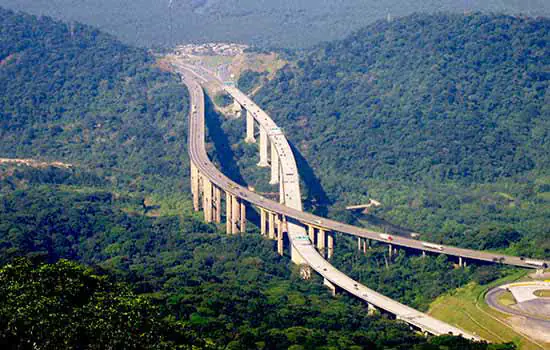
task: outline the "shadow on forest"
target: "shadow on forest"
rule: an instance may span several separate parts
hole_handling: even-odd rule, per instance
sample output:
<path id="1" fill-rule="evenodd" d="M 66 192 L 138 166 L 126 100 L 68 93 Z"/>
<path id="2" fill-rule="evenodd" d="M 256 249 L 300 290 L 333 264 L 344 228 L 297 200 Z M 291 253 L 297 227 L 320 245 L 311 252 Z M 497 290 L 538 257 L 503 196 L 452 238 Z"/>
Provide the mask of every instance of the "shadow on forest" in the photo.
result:
<path id="1" fill-rule="evenodd" d="M 231 148 L 231 144 L 228 137 L 222 128 L 222 117 L 215 111 L 213 103 L 209 95 L 205 94 L 205 121 L 207 129 L 208 139 L 209 141 L 213 142 L 215 151 L 212 155 L 219 162 L 221 171 L 228 177 L 237 183 L 246 187 L 247 185 L 237 165 L 237 160 Z M 259 224 L 260 219 L 258 213 L 249 206 L 247 206 L 247 217 L 249 221 Z"/>
<path id="2" fill-rule="evenodd" d="M 311 209 L 316 215 L 325 216 L 328 214 L 328 206 L 330 202 L 327 195 L 322 186 L 318 178 L 309 164 L 292 142 L 288 141 L 297 163 L 298 171 L 301 177 L 306 185 L 308 193 L 305 205 Z"/>

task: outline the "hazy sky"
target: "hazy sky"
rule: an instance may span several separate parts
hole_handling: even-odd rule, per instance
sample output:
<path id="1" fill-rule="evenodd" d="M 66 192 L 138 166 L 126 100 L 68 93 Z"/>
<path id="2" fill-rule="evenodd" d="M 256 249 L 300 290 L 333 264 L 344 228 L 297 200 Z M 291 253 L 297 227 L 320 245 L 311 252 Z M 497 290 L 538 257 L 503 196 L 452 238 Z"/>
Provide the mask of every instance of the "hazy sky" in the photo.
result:
<path id="1" fill-rule="evenodd" d="M 43 14 L 66 20 L 74 20 L 100 27 L 129 43 L 148 46 L 155 45 L 159 46 L 177 42 L 202 41 L 235 41 L 287 47 L 302 47 L 312 45 L 320 41 L 341 38 L 350 32 L 379 19 L 387 18 L 388 13 L 392 16 L 401 16 L 416 12 L 452 11 L 459 12 L 469 9 L 515 14 L 526 13 L 532 16 L 550 16 L 550 0 L 383 0 L 179 0 L 172 0 L 172 10 L 170 14 L 170 0 L 0 0 L 0 6 L 37 14 Z"/>

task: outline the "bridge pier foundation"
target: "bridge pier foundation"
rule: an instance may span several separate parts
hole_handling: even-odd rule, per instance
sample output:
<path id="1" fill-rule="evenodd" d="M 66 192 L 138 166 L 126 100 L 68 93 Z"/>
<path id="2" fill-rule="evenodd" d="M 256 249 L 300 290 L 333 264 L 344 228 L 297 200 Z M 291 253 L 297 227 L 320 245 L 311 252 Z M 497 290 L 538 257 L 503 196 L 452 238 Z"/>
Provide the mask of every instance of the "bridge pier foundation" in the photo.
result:
<path id="1" fill-rule="evenodd" d="M 266 212 L 263 208 L 260 208 L 260 231 L 262 236 L 265 236 L 266 234 L 266 227 L 267 223 Z"/>
<path id="2" fill-rule="evenodd" d="M 264 128 L 260 126 L 260 140 L 259 144 L 260 152 L 260 160 L 258 164 L 259 167 L 265 167 L 269 166 L 268 159 L 268 141 L 269 143 L 267 132 Z"/>
<path id="3" fill-rule="evenodd" d="M 240 217 L 240 205 L 239 201 L 237 197 L 232 195 L 231 198 L 232 214 L 232 218 L 231 222 L 232 222 L 231 230 L 232 234 L 237 234 L 239 233 L 239 229 L 238 225 Z"/>
<path id="4" fill-rule="evenodd" d="M 246 206 L 243 200 L 240 200 L 240 231 L 241 233 L 245 233 L 246 231 L 246 222 L 247 224 L 246 215 Z"/>
<path id="5" fill-rule="evenodd" d="M 312 226 L 308 225 L 308 235 L 310 240 L 312 244 L 315 244 L 316 240 L 315 239 L 315 228 Z"/>
<path id="6" fill-rule="evenodd" d="M 226 233 L 231 235 L 232 231 L 232 195 L 228 192 L 226 192 Z"/>
<path id="7" fill-rule="evenodd" d="M 234 112 L 237 117 L 240 117 L 242 113 L 243 108 L 242 107 L 238 101 L 234 100 L 233 107 Z"/>
<path id="8" fill-rule="evenodd" d="M 216 209 L 215 214 L 215 222 L 219 224 L 220 223 L 221 223 L 222 210 L 221 195 L 221 189 L 217 187 L 216 186 L 214 190 L 215 206 Z"/>
<path id="9" fill-rule="evenodd" d="M 370 316 L 372 316 L 378 313 L 379 312 L 377 308 L 377 307 L 370 303 L 368 303 L 368 310 L 367 314 Z"/>
<path id="10" fill-rule="evenodd" d="M 193 198 L 193 205 L 194 211 L 199 211 L 200 209 L 199 199 L 200 194 L 199 183 L 199 173 L 197 168 L 193 162 L 192 161 L 190 165 L 191 167 L 191 186 Z"/>
<path id="11" fill-rule="evenodd" d="M 331 232 L 329 232 L 327 236 L 327 244 L 328 248 L 327 253 L 327 258 L 330 259 L 333 257 L 334 253 L 334 234 Z"/>
<path id="12" fill-rule="evenodd" d="M 246 115 L 246 135 L 245 142 L 248 143 L 255 143 L 256 141 L 254 134 L 254 119 L 252 113 L 245 109 L 243 111 Z"/>
<path id="13" fill-rule="evenodd" d="M 277 153 L 276 148 L 272 143 L 271 146 L 271 178 L 269 183 L 272 185 L 279 183 L 279 158 Z"/>
<path id="14" fill-rule="evenodd" d="M 326 286 L 330 291 L 332 296 L 336 296 L 337 292 L 337 289 L 335 285 L 327 279 L 325 277 L 323 281 L 324 286 Z"/>
<path id="15" fill-rule="evenodd" d="M 213 188 L 212 184 L 209 179 L 203 177 L 203 205 L 204 219 L 207 223 L 211 223 L 212 221 L 212 188 Z"/>
<path id="16" fill-rule="evenodd" d="M 276 239 L 275 232 L 275 228 L 276 214 L 271 212 L 268 213 L 269 221 L 269 229 L 268 227 L 269 236 L 268 234 L 269 239 Z"/>
<path id="17" fill-rule="evenodd" d="M 318 229 L 317 240 L 317 247 L 321 256 L 325 257 L 326 241 L 326 234 L 325 230 L 321 229 Z"/>
<path id="18" fill-rule="evenodd" d="M 283 228 L 285 219 L 283 216 L 278 222 L 278 226 L 277 243 L 277 250 L 279 255 L 282 256 L 284 255 L 284 232 Z"/>

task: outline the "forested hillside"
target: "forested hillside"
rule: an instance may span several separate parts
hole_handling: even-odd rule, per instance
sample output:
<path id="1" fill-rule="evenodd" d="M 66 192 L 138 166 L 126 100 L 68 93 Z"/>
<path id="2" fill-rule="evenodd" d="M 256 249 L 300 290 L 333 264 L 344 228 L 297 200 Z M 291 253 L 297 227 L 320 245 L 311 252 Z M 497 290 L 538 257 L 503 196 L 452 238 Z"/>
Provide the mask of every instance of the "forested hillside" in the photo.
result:
<path id="1" fill-rule="evenodd" d="M 187 92 L 178 82 L 176 77 L 155 67 L 155 61 L 146 51 L 129 47 L 96 29 L 78 24 L 66 25 L 44 17 L 39 18 L 0 9 L 0 123 L 0 153 L 3 157 L 34 158 L 61 161 L 92 169 L 102 169 L 108 175 L 112 175 L 114 183 L 120 182 L 138 189 L 180 185 L 187 175 L 185 124 L 187 105 Z"/>
<path id="2" fill-rule="evenodd" d="M 382 21 L 358 31 L 344 40 L 325 44 L 308 52 L 298 61 L 279 72 L 255 97 L 272 115 L 312 168 L 328 197 L 324 204 L 334 204 L 337 209 L 348 203 L 359 204 L 373 197 L 383 201 L 378 214 L 395 223 L 428 234 L 425 238 L 484 249 L 503 249 L 520 240 L 516 253 L 546 256 L 550 253 L 548 230 L 548 197 L 550 161 L 550 94 L 549 90 L 550 66 L 550 20 L 476 14 L 468 15 L 415 15 L 390 22 Z"/>

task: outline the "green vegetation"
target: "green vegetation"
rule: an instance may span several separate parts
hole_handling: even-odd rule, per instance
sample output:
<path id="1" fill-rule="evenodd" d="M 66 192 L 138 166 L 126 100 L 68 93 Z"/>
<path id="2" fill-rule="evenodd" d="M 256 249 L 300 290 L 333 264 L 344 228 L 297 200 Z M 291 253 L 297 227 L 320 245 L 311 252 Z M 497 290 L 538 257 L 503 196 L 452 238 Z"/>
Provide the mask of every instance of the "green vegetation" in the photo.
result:
<path id="1" fill-rule="evenodd" d="M 135 191 L 170 190 L 184 186 L 188 176 L 188 165 L 185 136 L 187 104 L 187 91 L 174 75 L 156 69 L 154 59 L 144 50 L 128 47 L 96 29 L 77 24 L 68 26 L 46 18 L 37 18 L 0 9 L 0 140 L 0 153 L 2 157 L 43 159 L 73 163 L 82 168 L 97 171 L 117 186 L 129 188 Z"/>
<path id="2" fill-rule="evenodd" d="M 498 303 L 503 304 L 501 305 L 508 306 L 515 305 L 517 302 L 514 297 L 512 293 L 508 291 L 504 291 L 498 298 Z"/>
<path id="3" fill-rule="evenodd" d="M 18 259 L 0 268 L 0 344 L 11 349 L 28 349 L 37 347 L 43 349 L 73 349 L 77 348 L 94 349 L 116 348 L 133 349 L 174 349 L 178 343 L 181 348 L 191 349 L 190 344 L 203 345 L 190 332 L 186 332 L 184 325 L 169 322 L 161 317 L 159 308 L 153 305 L 150 299 L 136 294 L 126 285 L 112 282 L 105 276 L 72 262 L 61 260 L 54 264 L 45 264 L 33 265 L 28 259 Z"/>
<path id="4" fill-rule="evenodd" d="M 304 282 L 288 259 L 279 257 L 275 252 L 273 242 L 262 239 L 260 235 L 227 236 L 193 215 L 189 207 L 172 212 L 175 200 L 146 200 L 134 194 L 112 193 L 99 188 L 86 187 L 81 183 L 28 185 L 24 168 L 18 170 L 16 178 L 7 175 L 2 181 L 14 183 L 17 188 L 0 195 L 0 255 L 4 268 L 0 272 L 0 310 L 1 340 L 23 345 L 35 341 L 47 348 L 71 348 L 71 344 L 118 344 L 128 335 L 128 349 L 133 347 L 134 335 L 138 334 L 159 347 L 192 344 L 200 348 L 271 349 L 298 347 L 306 349 L 388 349 L 498 349 L 492 345 L 466 343 L 456 338 L 427 338 L 411 333 L 406 325 L 379 316 L 366 317 L 366 306 L 345 296 L 334 299 L 321 285 L 320 277 Z M 97 273 L 65 261 L 58 262 L 61 257 L 100 267 Z M 32 265 L 16 256 L 57 263 Z M 31 336 L 24 330 L 38 327 L 39 321 L 42 332 Z M 122 285 L 109 282 L 114 278 L 131 284 Z M 151 208 L 158 210 L 155 216 L 146 215 Z M 150 348 L 145 341 L 134 348 Z M 104 337 L 96 343 L 99 333 Z M 23 297 L 13 299 L 14 293 Z M 178 202 L 190 203 L 180 198 Z"/>
<path id="5" fill-rule="evenodd" d="M 484 338 L 494 342 L 514 342 L 520 349 L 541 349 L 538 345 L 533 343 L 515 331 L 503 321 L 508 317 L 490 308 L 484 301 L 485 294 L 490 288 L 517 280 L 525 276 L 526 272 L 518 272 L 497 280 L 487 285 L 480 285 L 473 282 L 464 287 L 445 294 L 434 301 L 430 307 L 429 314 L 441 320 L 455 324 L 463 329 L 475 333 Z"/>
<path id="6" fill-rule="evenodd" d="M 535 295 L 539 297 L 541 297 L 550 298 L 550 290 L 546 289 L 547 290 L 538 290 L 534 292 Z"/>
<path id="7" fill-rule="evenodd" d="M 325 44 L 304 53 L 298 61 L 286 67 L 255 96 L 258 102 L 269 111 L 314 171 L 301 174 L 308 184 L 313 183 L 308 193 L 312 209 L 322 212 L 327 205 L 331 215 L 355 223 L 366 218 L 342 211 L 343 205 L 365 203 L 372 197 L 384 204 L 370 213 L 381 219 L 422 234 L 423 239 L 480 249 L 505 250 L 509 253 L 537 257 L 549 257 L 550 251 L 548 192 L 550 188 L 548 173 L 550 166 L 549 150 L 550 110 L 548 106 L 550 51 L 544 40 L 550 36 L 550 21 L 491 15 L 422 15 L 418 14 L 391 22 L 379 22 L 355 33 L 344 40 Z"/>

